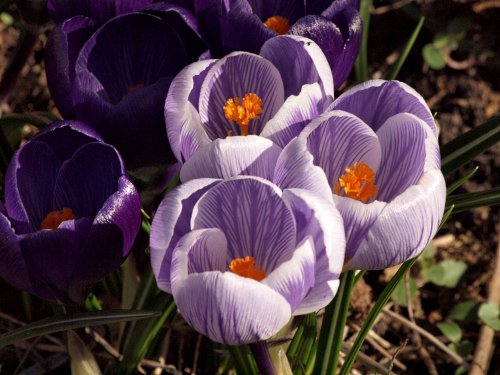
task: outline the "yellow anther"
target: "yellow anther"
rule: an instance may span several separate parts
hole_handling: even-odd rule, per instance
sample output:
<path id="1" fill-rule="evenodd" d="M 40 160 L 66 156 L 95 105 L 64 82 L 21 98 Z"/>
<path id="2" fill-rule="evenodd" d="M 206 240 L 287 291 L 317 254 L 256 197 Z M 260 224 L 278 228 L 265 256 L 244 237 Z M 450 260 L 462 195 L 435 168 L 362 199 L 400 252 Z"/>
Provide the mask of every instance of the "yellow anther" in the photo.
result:
<path id="1" fill-rule="evenodd" d="M 228 99 L 224 107 L 223 107 L 226 119 L 230 121 L 235 121 L 241 129 L 241 135 L 248 135 L 248 128 L 250 120 L 255 119 L 260 119 L 260 115 L 263 111 L 262 106 L 262 101 L 259 96 L 254 93 L 248 93 L 243 98 L 243 100 L 237 97 Z"/>
<path id="2" fill-rule="evenodd" d="M 41 229 L 57 229 L 62 222 L 64 221 L 76 219 L 76 217 L 73 212 L 71 208 L 65 207 L 59 211 L 53 211 L 49 213 L 41 223 Z"/>
<path id="3" fill-rule="evenodd" d="M 345 169 L 346 173 L 341 176 L 335 186 L 335 194 L 348 197 L 366 203 L 377 194 L 378 190 L 375 184 L 375 174 L 369 166 L 363 163 L 355 162 L 353 168 L 348 167 Z"/>
<path id="4" fill-rule="evenodd" d="M 267 19 L 264 23 L 265 26 L 274 31 L 279 35 L 282 35 L 287 33 L 290 27 L 289 25 L 289 21 L 287 18 L 280 16 L 272 16 Z"/>
<path id="5" fill-rule="evenodd" d="M 266 277 L 265 271 L 261 268 L 255 266 L 255 261 L 254 257 L 248 256 L 244 258 L 237 258 L 230 262 L 229 268 L 232 272 L 242 277 L 250 278 L 255 280 L 260 281 Z"/>

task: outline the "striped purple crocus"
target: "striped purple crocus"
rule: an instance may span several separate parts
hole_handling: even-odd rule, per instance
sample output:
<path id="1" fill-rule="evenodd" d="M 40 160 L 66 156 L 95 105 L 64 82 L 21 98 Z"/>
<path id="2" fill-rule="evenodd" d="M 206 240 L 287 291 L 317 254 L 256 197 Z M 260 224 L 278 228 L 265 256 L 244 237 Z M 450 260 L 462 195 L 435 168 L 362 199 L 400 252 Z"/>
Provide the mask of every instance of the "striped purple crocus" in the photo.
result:
<path id="1" fill-rule="evenodd" d="M 188 323 L 197 330 L 217 342 L 234 345 L 256 342 L 267 339 L 277 333 L 293 316 L 315 311 L 328 304 L 336 293 L 344 258 L 345 239 L 341 217 L 332 204 L 311 192 L 300 189 L 282 189 L 260 177 L 240 176 L 224 180 L 210 179 L 194 179 L 180 186 L 166 196 L 160 205 L 153 221 L 150 244 L 152 265 L 159 287 L 172 294 L 180 311 Z"/>
<path id="2" fill-rule="evenodd" d="M 180 72 L 173 81 L 168 94 L 165 106 L 165 115 L 169 140 L 174 154 L 181 163 L 194 163 L 193 158 L 199 160 L 205 158 L 204 152 L 210 147 L 239 148 L 251 139 L 257 136 L 271 140 L 268 153 L 276 153 L 298 134 L 309 121 L 323 112 L 333 100 L 333 81 L 327 60 L 317 45 L 309 39 L 295 36 L 279 36 L 269 40 L 263 45 L 260 55 L 243 52 L 235 52 L 219 60 L 206 60 L 193 63 Z M 243 169 L 248 166 L 251 155 L 241 152 L 235 162 L 233 174 L 238 174 L 238 161 L 244 159 L 248 161 L 239 165 Z M 260 148 L 251 154 L 257 157 L 261 152 Z"/>
<path id="3" fill-rule="evenodd" d="M 304 172 L 315 166 L 321 167 L 325 173 L 331 189 L 333 199 L 343 218 L 346 231 L 346 269 L 382 269 L 405 261 L 421 253 L 434 235 L 443 215 L 446 190 L 444 178 L 440 170 L 440 153 L 438 144 L 436 124 L 430 111 L 422 97 L 406 84 L 396 81 L 373 80 L 354 87 L 335 100 L 328 111 L 308 124 L 298 138 L 292 141 L 280 157 L 281 168 L 286 171 L 279 183 L 281 187 L 301 187 L 309 183 L 303 179 Z"/>

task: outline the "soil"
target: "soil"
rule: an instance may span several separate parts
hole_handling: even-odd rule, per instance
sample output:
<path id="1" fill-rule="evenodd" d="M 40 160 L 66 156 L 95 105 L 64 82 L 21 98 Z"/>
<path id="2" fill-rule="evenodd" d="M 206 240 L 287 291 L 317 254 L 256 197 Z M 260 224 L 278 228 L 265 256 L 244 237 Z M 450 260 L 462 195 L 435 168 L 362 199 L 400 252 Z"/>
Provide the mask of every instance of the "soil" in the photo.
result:
<path id="1" fill-rule="evenodd" d="M 426 17 L 426 23 L 398 78 L 416 89 L 427 101 L 440 127 L 440 142 L 444 144 L 500 113 L 500 39 L 498 35 L 498 24 L 500 20 L 500 5 L 496 2 L 485 2 L 470 0 L 400 0 L 396 1 L 375 1 L 370 27 L 369 48 L 370 76 L 376 78 L 383 77 L 395 60 L 416 25 L 421 14 Z M 455 259 L 464 261 L 469 268 L 455 289 L 438 287 L 422 279 L 418 266 L 411 271 L 419 286 L 413 307 L 417 324 L 447 344 L 447 340 L 436 327 L 459 301 L 485 302 L 488 294 L 487 287 L 493 272 L 500 228 L 498 206 L 479 208 L 453 215 L 436 237 L 435 243 L 436 251 L 435 260 Z M 1 107 L 3 114 L 36 111 L 49 111 L 57 114 L 46 85 L 43 56 L 43 47 L 47 37 L 43 34 L 23 71 L 18 83 L 8 102 Z M 411 331 L 393 320 L 382 317 L 374 331 L 390 344 L 389 353 L 395 355 L 406 367 L 405 371 L 395 365 L 392 373 L 419 374 L 433 373 L 431 367 L 418 353 Z M 458 16 L 467 17 L 472 23 L 459 49 L 451 53 L 447 67 L 434 71 L 422 59 L 422 48 L 453 19 Z M 498 144 L 446 179 L 449 184 L 478 165 L 478 173 L 454 193 L 476 192 L 500 186 L 500 144 Z M 368 272 L 354 291 L 350 324 L 360 325 L 377 296 L 385 285 L 388 272 L 373 272 Z M 33 316 L 25 316 L 21 294 L 0 280 L 0 313 L 25 321 L 51 316 L 51 307 L 33 297 Z M 0 362 L 7 373 L 14 372 L 17 363 L 23 362 L 25 368 L 41 361 L 42 355 L 36 350 L 28 350 L 24 347 L 11 347 L 0 352 Z M 19 35 L 17 30 L 0 22 L 0 73 L 4 69 Z M 431 344 L 423 341 L 438 374 L 453 374 L 457 366 L 448 357 Z M 463 325 L 464 338 L 476 344 L 481 322 L 476 319 Z M 496 332 L 496 344 L 488 374 L 500 374 L 500 334 Z M 379 361 L 385 357 L 368 342 L 362 349 L 372 360 Z M 4 332 L 18 325 L 0 315 L 0 332 Z M 174 336 L 185 345 L 197 342 L 197 334 Z M 406 307 L 396 306 L 394 310 L 408 317 Z M 362 373 L 368 373 L 367 366 L 361 365 L 357 369 Z M 184 349 L 188 359 L 192 357 L 192 350 Z M 177 356 L 174 363 L 182 362 L 182 356 Z M 484 3 L 493 3 L 492 8 L 485 7 Z M 355 83 L 350 80 L 343 89 Z M 404 348 L 400 343 L 409 338 Z M 201 348 L 207 345 L 203 339 Z M 471 355 L 464 358 L 470 362 Z M 187 332 L 183 325 L 180 331 Z M 202 358 L 201 365 L 207 363 Z"/>

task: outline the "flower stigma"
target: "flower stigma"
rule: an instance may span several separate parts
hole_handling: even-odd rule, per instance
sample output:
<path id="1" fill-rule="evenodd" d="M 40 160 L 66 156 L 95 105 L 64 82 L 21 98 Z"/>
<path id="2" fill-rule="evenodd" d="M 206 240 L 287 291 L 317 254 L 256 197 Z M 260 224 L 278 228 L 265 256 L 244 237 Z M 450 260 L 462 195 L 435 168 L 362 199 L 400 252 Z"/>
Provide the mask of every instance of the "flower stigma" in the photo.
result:
<path id="1" fill-rule="evenodd" d="M 345 196 L 366 203 L 377 194 L 378 190 L 375 184 L 375 174 L 369 166 L 363 163 L 355 162 L 353 168 L 346 167 L 345 172 L 335 184 L 334 191 L 336 195 Z"/>
<path id="2" fill-rule="evenodd" d="M 61 210 L 56 210 L 48 213 L 44 220 L 42 221 L 41 225 L 41 229 L 57 229 L 61 223 L 65 221 L 70 220 L 77 219 L 73 212 L 71 208 L 65 207 Z"/>
<path id="3" fill-rule="evenodd" d="M 265 271 L 261 268 L 256 266 L 254 257 L 248 256 L 244 258 L 236 258 L 230 262 L 229 268 L 232 272 L 242 277 L 250 278 L 255 280 L 260 281 L 266 277 Z"/>
<path id="4" fill-rule="evenodd" d="M 279 35 L 283 35 L 283 34 L 287 33 L 290 27 L 289 25 L 289 21 L 287 18 L 280 16 L 272 16 L 267 19 L 263 24 L 268 28 L 274 31 Z"/>
<path id="5" fill-rule="evenodd" d="M 262 100 L 256 93 L 247 93 L 242 100 L 238 97 L 228 99 L 224 107 L 223 107 L 226 119 L 230 121 L 235 121 L 241 129 L 241 134 L 245 136 L 248 135 L 249 122 L 254 119 L 260 119 L 260 115 L 263 111 L 262 106 Z"/>

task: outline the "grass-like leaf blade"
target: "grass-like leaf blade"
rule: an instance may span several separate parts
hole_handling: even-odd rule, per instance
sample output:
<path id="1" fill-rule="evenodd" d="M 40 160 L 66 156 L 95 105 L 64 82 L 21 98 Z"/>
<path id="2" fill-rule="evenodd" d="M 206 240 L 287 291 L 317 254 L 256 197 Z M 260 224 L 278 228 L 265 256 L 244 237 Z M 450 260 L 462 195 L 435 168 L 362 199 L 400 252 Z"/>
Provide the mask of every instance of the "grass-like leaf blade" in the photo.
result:
<path id="1" fill-rule="evenodd" d="M 360 15 L 362 19 L 363 25 L 362 38 L 360 50 L 358 57 L 355 64 L 355 70 L 356 80 L 360 83 L 368 80 L 368 63 L 367 50 L 369 30 L 370 18 L 370 9 L 372 5 L 373 0 L 361 0 L 360 7 Z"/>
<path id="2" fill-rule="evenodd" d="M 446 175 L 454 171 L 463 165 L 474 159 L 478 155 L 482 153 L 495 144 L 500 141 L 500 117 L 494 117 L 485 123 L 476 127 L 446 144 L 441 147 L 442 163 L 441 171 Z"/>
<path id="3" fill-rule="evenodd" d="M 468 193 L 453 195 L 448 197 L 446 203 L 447 208 L 453 205 L 455 206 L 453 213 L 461 212 L 469 210 L 473 208 L 484 206 L 491 206 L 500 204 L 500 186 L 492 189 L 481 192 L 472 193 Z"/>
<path id="4" fill-rule="evenodd" d="M 160 314 L 154 311 L 115 310 L 107 310 L 109 311 L 88 312 L 60 315 L 54 316 L 31 323 L 17 329 L 7 332 L 0 336 L 0 348 L 16 342 L 23 341 L 35 337 L 73 329 L 91 326 L 115 323 L 126 321 L 145 319 L 152 318 Z"/>
<path id="5" fill-rule="evenodd" d="M 425 20 L 425 17 L 421 17 L 416 27 L 413 32 L 402 51 L 400 56 L 393 66 L 389 72 L 386 77 L 387 80 L 392 80 L 396 79 L 397 75 L 398 75 L 400 70 L 407 58 L 409 53 L 413 47 L 414 44 L 420 32 Z"/>
<path id="6" fill-rule="evenodd" d="M 474 176 L 477 171 L 480 169 L 477 165 L 476 167 L 457 180 L 452 183 L 448 186 L 447 187 L 447 195 L 449 195 L 461 186 L 467 181 Z"/>

